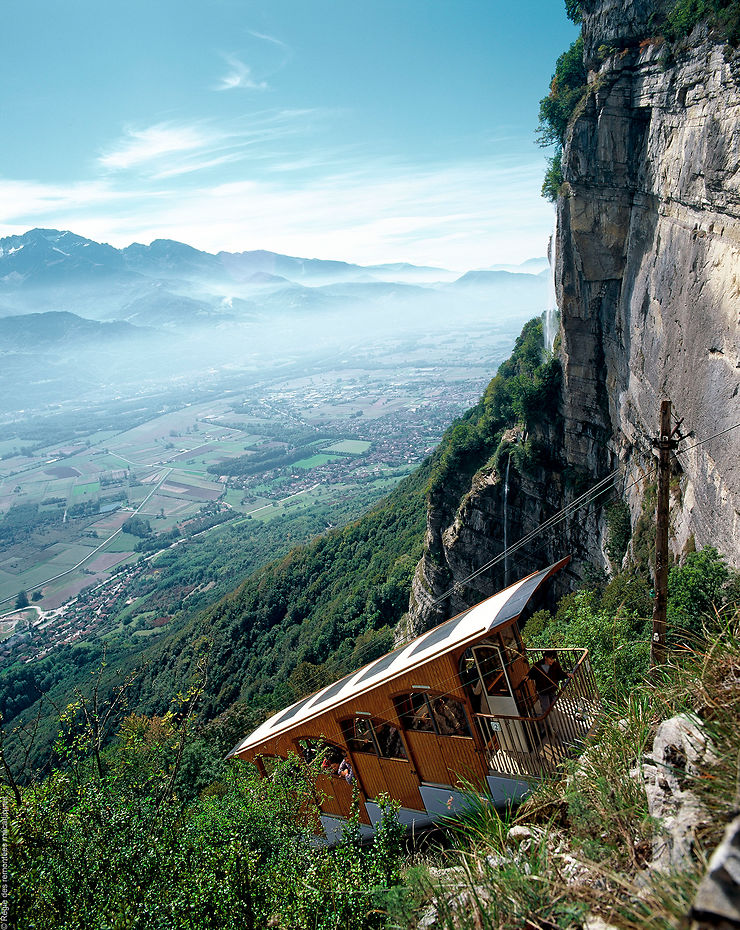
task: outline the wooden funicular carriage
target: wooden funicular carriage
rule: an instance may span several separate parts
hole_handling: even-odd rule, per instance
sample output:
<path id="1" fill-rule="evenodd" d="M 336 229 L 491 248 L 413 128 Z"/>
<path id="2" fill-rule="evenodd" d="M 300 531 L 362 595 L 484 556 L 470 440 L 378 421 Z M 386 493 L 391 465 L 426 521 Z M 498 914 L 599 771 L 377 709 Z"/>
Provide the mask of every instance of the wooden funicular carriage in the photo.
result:
<path id="1" fill-rule="evenodd" d="M 519 630 L 543 585 L 567 563 L 566 559 L 523 579 L 384 656 L 272 716 L 233 749 L 230 755 L 254 763 L 268 776 L 274 758 L 302 752 L 319 742 L 326 747 L 327 772 L 319 776 L 323 827 L 330 841 L 340 834 L 350 813 L 353 791 L 358 792 L 361 829 L 370 833 L 380 817 L 379 795 L 386 794 L 400 802 L 399 818 L 407 825 L 425 826 L 467 805 L 466 786 L 477 785 L 499 806 L 521 799 L 538 779 L 549 774 L 583 743 L 601 708 L 586 649 L 559 649 L 556 654 L 566 677 L 552 704 L 544 710 L 530 673 L 543 651 L 524 648 Z M 352 769 L 353 784 L 338 775 L 342 761 Z"/>

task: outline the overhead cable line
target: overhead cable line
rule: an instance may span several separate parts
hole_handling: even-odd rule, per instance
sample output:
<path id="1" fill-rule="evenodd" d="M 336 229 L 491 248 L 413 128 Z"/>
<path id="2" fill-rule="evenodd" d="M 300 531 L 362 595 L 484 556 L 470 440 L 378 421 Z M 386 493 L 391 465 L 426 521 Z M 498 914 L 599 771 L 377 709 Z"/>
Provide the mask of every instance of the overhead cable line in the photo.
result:
<path id="1" fill-rule="evenodd" d="M 685 449 L 678 450 L 676 454 L 679 455 L 684 454 L 718 437 L 730 432 L 735 429 L 740 428 L 740 423 L 737 423 L 725 429 L 692 445 Z"/>
<path id="2" fill-rule="evenodd" d="M 510 546 L 466 577 L 457 581 L 447 590 L 430 602 L 430 608 L 436 607 L 455 591 L 505 559 L 511 557 L 519 550 L 582 508 L 592 503 L 603 494 L 611 490 L 609 486 L 620 472 L 618 467 L 595 485 L 546 520 L 529 533 Z M 701 440 L 685 449 L 677 450 L 676 454 L 681 455 L 740 427 L 740 422 Z M 655 463 L 623 488 L 623 494 L 652 476 L 657 469 Z M 377 645 L 373 642 L 369 642 L 359 649 L 355 655 L 355 660 L 359 660 Z M 412 635 L 401 640 L 395 648 L 400 649 L 416 637 Z M 319 676 L 308 676 L 308 684 L 318 684 Z"/>
<path id="3" fill-rule="evenodd" d="M 526 545 L 545 532 L 564 520 L 573 513 L 595 501 L 601 494 L 606 493 L 607 489 L 620 471 L 616 469 L 586 492 L 574 500 L 515 543 L 508 547 L 492 559 L 466 577 L 455 582 L 453 586 L 431 602 L 431 606 L 435 606 L 445 599 L 457 588 L 465 584 L 491 568 Z"/>

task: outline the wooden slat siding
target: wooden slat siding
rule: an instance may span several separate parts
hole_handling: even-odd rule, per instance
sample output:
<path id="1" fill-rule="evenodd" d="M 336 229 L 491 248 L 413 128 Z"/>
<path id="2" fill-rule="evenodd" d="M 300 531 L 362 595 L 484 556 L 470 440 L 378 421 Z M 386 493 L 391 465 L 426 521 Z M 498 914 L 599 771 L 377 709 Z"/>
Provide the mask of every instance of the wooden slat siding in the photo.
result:
<path id="1" fill-rule="evenodd" d="M 378 757 L 374 754 L 354 752 L 352 758 L 355 773 L 359 778 L 368 799 L 374 799 L 380 794 L 389 790 Z"/>
<path id="2" fill-rule="evenodd" d="M 418 787 L 421 782 L 448 785 L 460 784 L 460 780 L 484 780 L 488 770 L 485 741 L 475 722 L 475 711 L 459 679 L 459 661 L 471 642 L 454 651 L 427 662 L 377 687 L 275 737 L 266 739 L 258 746 L 237 754 L 240 759 L 251 760 L 260 754 L 284 756 L 297 749 L 301 739 L 324 739 L 346 751 L 355 771 L 362 800 L 371 800 L 384 789 L 405 807 L 421 811 L 424 807 Z M 432 693 L 450 695 L 462 701 L 468 714 L 472 738 L 448 736 L 403 729 L 393 698 L 414 691 L 414 685 L 427 685 Z M 349 752 L 340 723 L 355 716 L 359 712 L 369 713 L 375 720 L 391 723 L 400 730 L 409 758 L 408 762 L 381 759 L 366 754 Z M 322 807 L 326 813 L 349 817 L 352 789 L 344 780 L 324 776 L 329 784 L 324 790 L 329 794 L 329 786 L 337 785 L 337 789 Z M 526 673 L 525 662 L 513 672 L 517 685 Z M 360 803 L 361 821 L 369 823 L 364 803 Z"/>
<path id="3" fill-rule="evenodd" d="M 418 788 L 419 779 L 412 769 L 410 761 L 406 762 L 402 760 L 386 759 L 380 759 L 380 766 L 385 778 L 388 794 L 400 802 L 403 807 L 423 811 L 424 805 Z"/>
<path id="4" fill-rule="evenodd" d="M 476 784 L 482 783 L 488 773 L 488 764 L 486 759 L 481 764 L 481 758 L 473 739 L 467 737 L 445 736 L 439 736 L 439 743 L 449 774 L 447 783 L 453 786 L 472 782 Z"/>
<path id="5" fill-rule="evenodd" d="M 417 773 L 421 782 L 445 785 L 449 784 L 449 775 L 446 762 L 439 743 L 440 739 L 434 732 L 414 731 L 406 731 L 408 741 L 413 749 L 414 755 L 417 761 Z"/>
<path id="6" fill-rule="evenodd" d="M 317 779 L 316 786 L 318 791 L 324 795 L 321 805 L 322 811 L 327 814 L 346 817 L 350 815 L 352 800 L 352 786 L 342 777 L 335 777 L 325 774 L 320 774 Z M 370 822 L 368 817 L 365 823 Z"/>

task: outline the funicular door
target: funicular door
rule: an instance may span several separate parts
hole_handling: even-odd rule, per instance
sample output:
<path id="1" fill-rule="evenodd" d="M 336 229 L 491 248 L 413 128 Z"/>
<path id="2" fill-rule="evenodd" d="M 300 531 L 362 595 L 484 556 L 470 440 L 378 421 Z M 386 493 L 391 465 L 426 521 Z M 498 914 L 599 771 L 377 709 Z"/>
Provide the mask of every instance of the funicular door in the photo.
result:
<path id="1" fill-rule="evenodd" d="M 444 695 L 429 691 L 416 691 L 398 698 L 399 709 L 404 725 L 404 735 L 412 754 L 419 780 L 423 782 L 447 786 L 459 783 L 460 779 L 471 780 L 481 773 L 481 765 L 476 752 L 463 702 L 450 695 Z"/>
<path id="2" fill-rule="evenodd" d="M 405 735 L 415 763 L 418 778 L 421 782 L 442 785 L 448 785 L 451 781 L 446 761 L 438 737 L 434 731 L 411 731 L 407 730 Z"/>
<path id="3" fill-rule="evenodd" d="M 511 676 L 511 672 L 515 664 L 521 664 L 521 659 L 517 658 L 507 664 L 504 652 L 499 644 L 490 641 L 472 648 L 473 656 L 478 679 L 475 689 L 481 695 L 481 712 L 501 717 L 497 731 L 498 742 L 501 749 L 512 753 L 532 751 L 537 741 L 536 727 L 524 720 L 516 719 L 527 715 L 527 710 L 517 702 Z"/>
<path id="4" fill-rule="evenodd" d="M 352 720 L 344 721 L 342 725 L 351 752 L 356 775 L 368 799 L 376 799 L 380 794 L 387 793 L 404 807 L 420 810 L 424 809 L 417 781 L 408 758 L 408 754 L 397 727 L 376 718 L 357 717 Z"/>
<path id="5" fill-rule="evenodd" d="M 424 810 L 424 805 L 419 791 L 417 777 L 413 772 L 411 762 L 398 759 L 387 759 L 383 758 L 378 760 L 384 777 L 387 791 L 389 795 L 399 801 L 403 807 L 415 810 Z"/>
<path id="6" fill-rule="evenodd" d="M 356 774 L 368 799 L 371 800 L 388 790 L 381 766 L 381 761 L 374 752 L 363 752 L 355 750 L 353 756 Z"/>
<path id="7" fill-rule="evenodd" d="M 317 777 L 316 788 L 321 800 L 321 808 L 324 813 L 347 818 L 350 814 L 352 803 L 352 787 L 343 777 L 334 775 L 322 774 Z"/>
<path id="8" fill-rule="evenodd" d="M 487 768 L 477 750 L 472 737 L 458 736 L 441 736 L 438 742 L 447 767 L 448 773 L 447 783 L 451 785 L 459 784 L 468 782 L 475 783 L 487 773 Z"/>

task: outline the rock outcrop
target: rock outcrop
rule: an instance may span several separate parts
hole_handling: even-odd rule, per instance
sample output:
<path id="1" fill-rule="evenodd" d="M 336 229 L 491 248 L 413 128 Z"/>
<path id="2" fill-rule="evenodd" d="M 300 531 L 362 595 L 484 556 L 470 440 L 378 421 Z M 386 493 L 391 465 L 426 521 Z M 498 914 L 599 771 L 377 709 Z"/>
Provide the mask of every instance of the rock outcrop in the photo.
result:
<path id="1" fill-rule="evenodd" d="M 589 90 L 572 119 L 563 156 L 564 184 L 558 204 L 556 283 L 561 320 L 559 352 L 563 370 L 562 425 L 544 438 L 560 466 L 518 473 L 512 466 L 504 508 L 504 476 L 489 467 L 478 473 L 460 496 L 454 488 L 430 502 L 426 554 L 417 570 L 410 605 L 410 629 L 421 630 L 459 611 L 500 587 L 506 580 L 502 563 L 457 590 L 440 604 L 436 598 L 502 551 L 505 519 L 509 544 L 523 536 L 615 468 L 635 525 L 654 464 L 651 440 L 656 433 L 660 399 L 669 398 L 685 438 L 674 461 L 671 546 L 677 556 L 689 546 L 715 545 L 736 568 L 740 565 L 740 428 L 703 442 L 740 421 L 740 54 L 699 26 L 689 40 L 672 49 L 651 32 L 664 0 L 585 0 L 583 31 Z M 579 575 L 585 561 L 606 565 L 606 521 L 598 503 L 575 513 L 510 561 L 510 580 L 571 552 L 571 572 Z"/>

